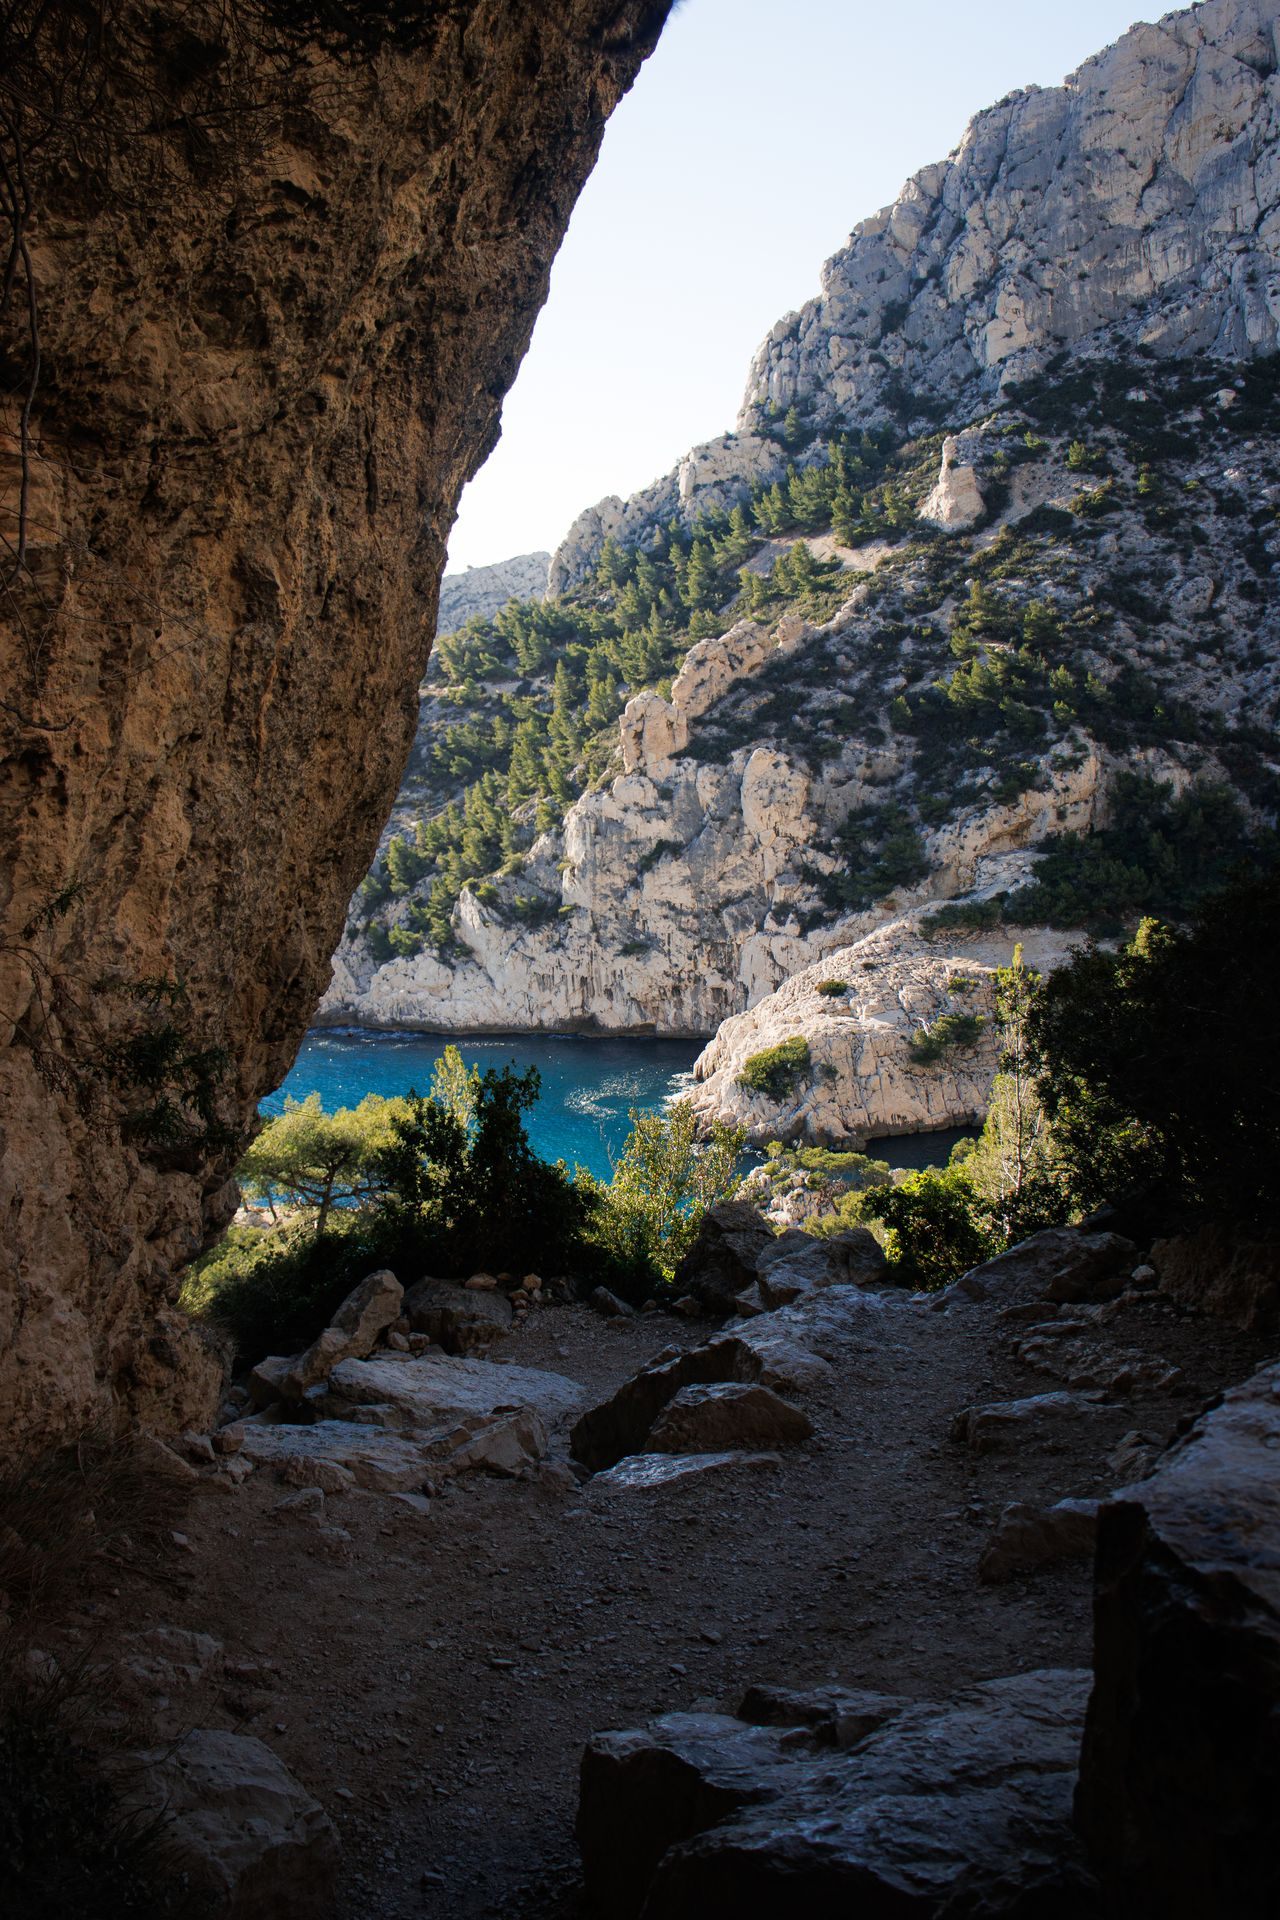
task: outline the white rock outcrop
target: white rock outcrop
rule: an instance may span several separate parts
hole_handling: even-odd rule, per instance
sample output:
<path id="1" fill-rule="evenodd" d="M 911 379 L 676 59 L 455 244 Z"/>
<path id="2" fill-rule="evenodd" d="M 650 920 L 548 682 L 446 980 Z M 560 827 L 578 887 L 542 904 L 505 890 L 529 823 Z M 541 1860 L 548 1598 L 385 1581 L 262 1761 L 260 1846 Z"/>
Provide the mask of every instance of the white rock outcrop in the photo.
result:
<path id="1" fill-rule="evenodd" d="M 778 322 L 755 354 L 736 431 L 691 452 L 678 468 L 626 503 L 613 498 L 582 514 L 551 561 L 551 591 L 560 593 L 590 570 L 606 534 L 638 542 L 671 517 L 730 505 L 758 479 L 773 480 L 787 463 L 776 427 L 793 405 L 819 434 L 879 421 L 902 409 L 940 408 L 953 419 L 974 415 L 1067 349 L 1077 354 L 1139 349 L 1167 357 L 1201 351 L 1233 359 L 1274 351 L 1280 338 L 1279 6 L 1276 0 L 1210 0 L 1135 27 L 1056 87 L 1020 89 L 973 119 L 952 155 L 915 173 L 892 204 L 856 226 L 847 244 L 825 264 L 820 296 Z"/>
<path id="2" fill-rule="evenodd" d="M 920 509 L 920 518 L 946 531 L 968 530 L 981 520 L 985 511 L 985 500 L 975 466 L 963 462 L 959 438 L 949 435 L 944 443 L 940 470 L 937 482 Z"/>
<path id="3" fill-rule="evenodd" d="M 887 924 L 851 946 L 835 950 L 743 1014 L 726 1021 L 695 1064 L 690 1098 L 702 1117 L 744 1127 L 755 1143 L 776 1139 L 844 1143 L 981 1122 L 997 1068 L 999 1044 L 991 1021 L 994 969 L 1011 959 L 1011 936 L 926 940 L 914 915 Z M 740 1077 L 752 1056 L 798 1038 L 807 1046 L 808 1064 L 796 1072 L 791 1088 L 777 1099 L 743 1088 Z M 911 1059 L 912 1040 L 944 1014 L 972 1014 L 984 1023 L 972 1045 L 951 1050 L 942 1062 L 918 1064 Z M 1032 932 L 1023 937 L 1026 963 L 1045 971 L 1061 961 L 1076 943 L 1072 936 Z"/>

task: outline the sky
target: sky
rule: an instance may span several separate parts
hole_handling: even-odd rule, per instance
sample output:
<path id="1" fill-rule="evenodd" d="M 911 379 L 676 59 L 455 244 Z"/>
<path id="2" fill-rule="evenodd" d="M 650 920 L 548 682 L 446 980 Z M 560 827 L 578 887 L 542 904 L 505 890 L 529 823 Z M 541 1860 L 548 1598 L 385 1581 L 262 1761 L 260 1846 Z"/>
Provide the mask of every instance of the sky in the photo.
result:
<path id="1" fill-rule="evenodd" d="M 1075 0 L 1065 8 L 1031 0 L 788 0 L 683 0 L 630 93 L 616 109 L 553 270 L 550 296 L 505 409 L 502 440 L 464 495 L 449 547 L 450 572 L 557 545 L 578 513 L 607 494 L 630 495 L 672 468 L 687 449 L 733 426 L 752 355 L 775 321 L 818 293 L 822 262 L 844 243 L 853 225 L 893 199 L 909 176 L 952 150 L 972 115 L 1021 85 L 1052 85 L 1140 18 L 1159 17 L 1163 3 L 1141 11 L 1141 0 Z"/>

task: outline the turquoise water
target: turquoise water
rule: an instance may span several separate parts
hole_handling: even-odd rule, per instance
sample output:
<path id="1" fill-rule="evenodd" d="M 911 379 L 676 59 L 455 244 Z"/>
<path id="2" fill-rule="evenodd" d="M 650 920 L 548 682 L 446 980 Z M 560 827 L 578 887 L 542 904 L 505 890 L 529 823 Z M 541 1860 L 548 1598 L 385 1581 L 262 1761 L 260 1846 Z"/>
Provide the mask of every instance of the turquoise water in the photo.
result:
<path id="1" fill-rule="evenodd" d="M 462 1038 L 456 1042 L 465 1061 L 481 1068 L 537 1067 L 542 1079 L 541 1096 L 527 1125 L 532 1146 L 542 1158 L 583 1165 L 605 1179 L 629 1132 L 628 1109 L 659 1107 L 678 1088 L 700 1051 L 700 1042 L 620 1038 L 583 1039 L 570 1037 L 514 1036 L 507 1038 Z M 267 1113 L 281 1112 L 287 1094 L 300 1099 L 317 1090 L 326 1110 L 356 1105 L 368 1092 L 386 1096 L 428 1092 L 435 1063 L 447 1042 L 439 1036 L 345 1031 L 316 1031 L 305 1038 L 294 1067 L 280 1089 L 261 1104 Z"/>
<path id="2" fill-rule="evenodd" d="M 541 1097 L 528 1122 L 531 1145 L 541 1157 L 584 1166 L 606 1179 L 629 1131 L 628 1110 L 657 1108 L 681 1088 L 701 1048 L 698 1042 L 625 1037 L 588 1039 L 570 1037 L 512 1036 L 504 1038 L 462 1038 L 457 1043 L 465 1061 L 483 1068 L 536 1066 L 542 1078 Z M 369 1092 L 385 1096 L 428 1092 L 434 1067 L 446 1041 L 438 1036 L 336 1030 L 310 1033 L 304 1041 L 294 1068 L 279 1090 L 261 1103 L 266 1113 L 280 1113 L 287 1095 L 300 1099 L 317 1091 L 326 1110 L 355 1105 Z M 871 1142 L 865 1150 L 895 1167 L 942 1166 L 961 1130 Z"/>

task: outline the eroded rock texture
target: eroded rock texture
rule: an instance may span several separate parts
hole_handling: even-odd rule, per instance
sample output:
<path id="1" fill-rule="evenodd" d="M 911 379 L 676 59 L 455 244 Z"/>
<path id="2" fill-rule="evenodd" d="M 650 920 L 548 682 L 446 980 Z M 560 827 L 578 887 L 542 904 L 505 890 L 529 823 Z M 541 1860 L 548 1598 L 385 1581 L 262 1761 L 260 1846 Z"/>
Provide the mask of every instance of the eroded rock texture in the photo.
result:
<path id="1" fill-rule="evenodd" d="M 176 1324 L 159 1329 L 174 1270 L 228 1214 L 228 1170 L 260 1095 L 282 1077 L 324 984 L 351 890 L 366 867 L 409 750 L 448 529 L 460 488 L 497 437 L 498 414 L 546 292 L 549 266 L 611 110 L 655 39 L 668 6 L 633 0 L 423 2 L 407 47 L 353 55 L 321 48 L 281 22 L 310 8 L 119 9 L 100 118 L 31 152 L 29 243 L 43 363 L 31 418 L 28 567 L 14 571 L 21 465 L 6 442 L 0 729 L 0 1434 L 34 1444 L 111 1409 L 147 1422 L 197 1417 L 219 1374 Z M 4 390 L 21 392 L 32 358 L 18 295 L 3 313 Z"/>

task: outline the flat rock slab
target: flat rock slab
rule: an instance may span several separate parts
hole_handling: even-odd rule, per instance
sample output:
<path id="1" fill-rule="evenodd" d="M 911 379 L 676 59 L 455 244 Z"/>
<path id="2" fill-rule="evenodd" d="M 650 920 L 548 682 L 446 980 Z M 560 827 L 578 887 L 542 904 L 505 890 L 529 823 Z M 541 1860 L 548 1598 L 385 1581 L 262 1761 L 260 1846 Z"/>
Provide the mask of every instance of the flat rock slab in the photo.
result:
<path id="1" fill-rule="evenodd" d="M 329 1382 L 330 1399 L 344 1399 L 356 1405 L 373 1404 L 399 1408 L 411 1426 L 431 1429 L 475 1415 L 486 1416 L 504 1408 L 529 1407 L 549 1426 L 579 1409 L 586 1395 L 577 1382 L 550 1372 L 465 1357 L 430 1355 L 418 1357 L 386 1354 L 369 1360 L 344 1362 L 334 1369 Z"/>
<path id="2" fill-rule="evenodd" d="M 432 1457 L 422 1442 L 375 1427 L 337 1420 L 323 1420 L 311 1425 L 246 1425 L 242 1457 L 259 1466 L 270 1466 L 296 1480 L 305 1470 L 335 1466 L 351 1474 L 359 1487 L 375 1491 L 420 1491 L 430 1476 Z"/>
<path id="3" fill-rule="evenodd" d="M 593 1477 L 591 1485 L 612 1489 L 656 1489 L 703 1475 L 730 1469 L 759 1470 L 781 1466 L 781 1457 L 775 1452 L 725 1452 L 690 1454 L 648 1453 L 629 1456 L 612 1468 Z"/>
<path id="4" fill-rule="evenodd" d="M 964 1444 L 977 1453 L 1034 1446 L 1050 1451 L 1080 1434 L 1081 1430 L 1128 1416 L 1126 1408 L 1109 1407 L 1075 1393 L 1059 1391 L 964 1409 L 953 1419 L 951 1440 Z"/>
<path id="5" fill-rule="evenodd" d="M 946 1703 L 903 1706 L 845 1752 L 831 1752 L 780 1726 L 750 1727 L 723 1716 L 668 1716 L 643 1729 L 597 1736 L 584 1752 L 578 1830 L 590 1900 L 612 1920 L 704 1920 L 707 1914 L 751 1913 L 772 1919 L 858 1917 L 1008 1920 L 1096 1920 L 1097 1893 L 1081 1863 L 1070 1820 L 1080 1735 L 1091 1679 L 1088 1671 L 1044 1670 L 970 1688 Z"/>

